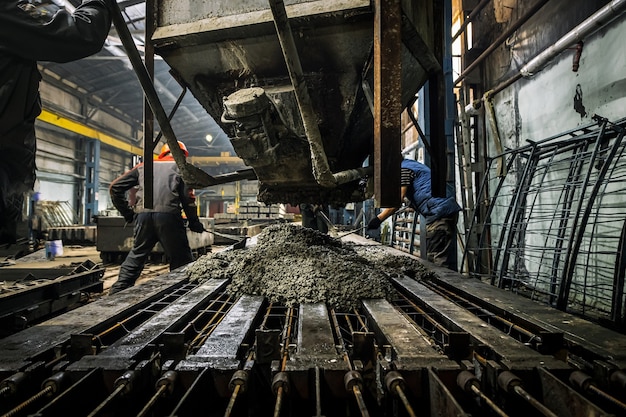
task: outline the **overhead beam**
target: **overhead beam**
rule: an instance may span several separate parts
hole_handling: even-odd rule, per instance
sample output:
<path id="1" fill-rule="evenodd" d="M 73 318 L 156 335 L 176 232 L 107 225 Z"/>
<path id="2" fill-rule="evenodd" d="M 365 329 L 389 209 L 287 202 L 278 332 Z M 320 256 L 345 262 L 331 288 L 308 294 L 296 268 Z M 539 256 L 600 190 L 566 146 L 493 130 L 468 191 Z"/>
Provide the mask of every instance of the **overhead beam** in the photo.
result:
<path id="1" fill-rule="evenodd" d="M 108 109 L 105 112 L 115 117 L 132 126 L 140 125 L 141 121 L 135 119 L 130 115 L 124 112 L 120 109 L 105 102 L 98 96 L 92 92 L 86 90 L 85 88 L 69 82 L 54 72 L 44 66 L 41 67 L 42 80 L 46 83 L 81 98 L 85 98 L 88 104 L 99 109 Z"/>
<path id="2" fill-rule="evenodd" d="M 55 126 L 60 128 L 89 138 L 96 139 L 105 144 L 113 147 L 136 155 L 143 155 L 143 149 L 135 146 L 123 139 L 114 137 L 108 134 L 88 126 L 80 122 L 75 121 L 59 114 L 54 113 L 44 108 L 38 118 L 41 121 Z"/>
<path id="3" fill-rule="evenodd" d="M 190 156 L 186 159 L 192 164 L 197 165 L 220 165 L 224 164 L 245 166 L 244 162 L 241 158 L 234 156 Z"/>

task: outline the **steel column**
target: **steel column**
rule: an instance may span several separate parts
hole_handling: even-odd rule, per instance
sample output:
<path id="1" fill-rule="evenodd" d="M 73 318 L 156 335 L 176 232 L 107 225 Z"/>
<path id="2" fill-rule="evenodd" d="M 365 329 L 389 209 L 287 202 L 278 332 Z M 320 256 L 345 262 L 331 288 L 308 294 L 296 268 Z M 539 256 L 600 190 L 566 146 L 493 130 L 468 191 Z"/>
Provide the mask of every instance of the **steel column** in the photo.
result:
<path id="1" fill-rule="evenodd" d="M 431 185 L 433 197 L 446 197 L 446 183 L 448 175 L 447 147 L 446 132 L 446 101 L 447 97 L 445 76 L 442 70 L 430 75 L 428 82 L 428 98 L 429 104 L 431 159 L 430 163 L 431 173 Z M 436 59 L 442 63 L 445 53 L 445 41 L 446 37 L 444 31 L 447 26 L 444 21 L 445 11 L 445 6 L 439 2 L 433 2 L 434 50 L 433 52 Z"/>
<path id="2" fill-rule="evenodd" d="M 154 114 L 147 99 L 144 96 L 143 109 L 143 122 L 144 126 L 143 151 L 144 174 L 145 176 L 143 187 L 143 202 L 144 208 L 150 209 L 154 207 L 153 194 L 154 196 L 154 173 L 153 152 L 155 145 L 153 141 L 154 137 Z M 150 40 L 154 31 L 155 25 L 155 11 L 154 2 L 147 1 L 145 15 L 145 39 Z M 144 47 L 144 63 L 150 79 L 154 82 L 154 48 L 152 42 L 146 41 Z"/>
<path id="3" fill-rule="evenodd" d="M 402 92 L 401 75 L 401 37 L 402 29 L 401 9 L 399 0 L 375 0 L 374 30 L 374 193 L 378 205 L 384 207 L 397 207 L 401 204 L 400 191 L 401 133 Z"/>
<path id="4" fill-rule="evenodd" d="M 84 224 L 92 224 L 92 216 L 98 214 L 98 192 L 99 188 L 100 160 L 100 141 L 93 139 L 85 139 L 85 199 Z"/>
<path id="5" fill-rule="evenodd" d="M 618 249 L 619 254 L 615 268 L 611 312 L 611 321 L 614 323 L 615 327 L 624 332 L 626 323 L 626 317 L 624 317 L 624 287 L 626 271 L 626 219 L 623 224 Z"/>

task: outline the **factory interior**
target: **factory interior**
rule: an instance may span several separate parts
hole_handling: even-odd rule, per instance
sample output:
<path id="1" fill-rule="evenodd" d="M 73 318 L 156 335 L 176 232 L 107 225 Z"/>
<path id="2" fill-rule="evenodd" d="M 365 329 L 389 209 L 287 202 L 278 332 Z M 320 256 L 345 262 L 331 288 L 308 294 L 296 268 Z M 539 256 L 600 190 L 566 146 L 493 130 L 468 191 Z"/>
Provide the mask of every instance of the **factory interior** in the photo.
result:
<path id="1" fill-rule="evenodd" d="M 42 110 L 36 121 L 36 182 L 25 194 L 15 242 L 0 244 L 0 417 L 370 416 L 493 417 L 577 417 L 626 416 L 626 87 L 626 0 L 99 0 L 110 14 L 111 26 L 101 51 L 71 62 L 37 61 Z M 176 268 L 161 242 L 153 247 L 135 284 L 118 292 L 111 291 L 140 230 L 118 209 L 110 187 L 141 164 L 142 211 L 155 207 L 157 166 L 167 147 L 179 176 L 192 191 L 201 231 L 192 231 L 192 221 L 182 213 L 193 261 Z M 449 238 L 447 266 L 433 258 L 433 222 L 422 208 L 441 200 L 459 204 Z M 431 169 L 427 202 L 405 195 L 405 161 L 417 161 Z M 82 0 L 29 0 L 47 16 L 77 12 Z M 397 211 L 371 226 L 390 207 Z M 136 186 L 127 191 L 131 202 Z"/>

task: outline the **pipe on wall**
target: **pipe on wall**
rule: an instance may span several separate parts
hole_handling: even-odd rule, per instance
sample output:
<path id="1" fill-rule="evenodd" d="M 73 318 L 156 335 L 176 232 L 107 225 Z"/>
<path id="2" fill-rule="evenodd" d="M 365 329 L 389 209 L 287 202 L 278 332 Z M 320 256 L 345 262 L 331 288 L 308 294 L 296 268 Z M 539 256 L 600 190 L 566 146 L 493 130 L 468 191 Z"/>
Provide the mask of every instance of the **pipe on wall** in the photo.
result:
<path id="1" fill-rule="evenodd" d="M 524 65 L 516 74 L 485 93 L 483 97 L 467 106 L 466 111 L 474 111 L 480 107 L 482 102 L 486 101 L 518 80 L 524 77 L 530 77 L 542 69 L 553 59 L 562 52 L 581 41 L 586 37 L 591 35 L 605 27 L 626 11 L 626 0 L 613 0 L 592 15 L 561 38 L 555 43 Z"/>
<path id="2" fill-rule="evenodd" d="M 473 21 L 476 16 L 491 0 L 482 0 L 470 13 L 467 17 L 462 23 L 460 27 L 457 31 L 452 37 L 452 42 L 454 42 L 464 31 L 467 26 Z"/>
<path id="3" fill-rule="evenodd" d="M 626 7 L 626 0 L 613 0 L 599 10 L 573 29 L 551 46 L 534 58 L 521 68 L 520 72 L 523 77 L 528 77 L 541 70 L 546 64 L 563 51 L 604 27 L 621 15 Z"/>
<path id="4" fill-rule="evenodd" d="M 504 32 L 482 53 L 469 65 L 465 68 L 459 76 L 454 82 L 455 85 L 462 81 L 473 70 L 483 61 L 499 46 L 517 30 L 540 10 L 549 0 L 541 0 L 532 7 L 521 17 Z"/>

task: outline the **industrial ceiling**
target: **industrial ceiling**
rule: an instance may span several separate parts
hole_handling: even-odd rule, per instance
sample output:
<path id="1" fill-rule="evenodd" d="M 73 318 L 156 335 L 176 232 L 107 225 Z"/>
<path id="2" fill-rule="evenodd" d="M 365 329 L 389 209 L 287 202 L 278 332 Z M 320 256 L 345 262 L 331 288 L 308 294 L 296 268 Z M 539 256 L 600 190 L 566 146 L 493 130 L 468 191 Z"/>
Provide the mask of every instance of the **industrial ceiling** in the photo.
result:
<path id="1" fill-rule="evenodd" d="M 113 26 L 102 50 L 96 55 L 77 61 L 61 64 L 49 62 L 40 62 L 40 68 L 44 81 L 68 89 L 74 89 L 73 93 L 85 98 L 93 112 L 106 110 L 137 126 L 138 131 L 142 132 L 143 118 L 143 91 Z M 192 95 L 180 85 L 170 72 L 170 67 L 159 57 L 155 55 L 154 72 L 154 83 L 160 99 L 166 112 L 171 113 L 180 97 L 184 95 L 171 120 L 171 124 L 178 139 L 184 141 L 194 156 L 219 156 L 226 152 L 234 155 L 233 149 L 227 136 Z M 139 51 L 143 54 L 145 39 L 145 0 L 118 0 L 119 6 L 131 32 Z M 45 0 L 41 2 L 53 13 L 62 7 L 71 10 L 80 4 L 79 0 Z M 155 121 L 155 137 L 160 130 Z M 142 146 L 141 142 L 132 145 Z"/>

